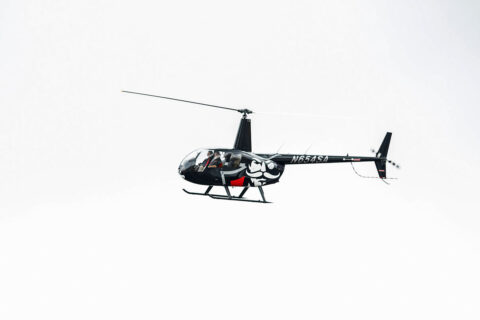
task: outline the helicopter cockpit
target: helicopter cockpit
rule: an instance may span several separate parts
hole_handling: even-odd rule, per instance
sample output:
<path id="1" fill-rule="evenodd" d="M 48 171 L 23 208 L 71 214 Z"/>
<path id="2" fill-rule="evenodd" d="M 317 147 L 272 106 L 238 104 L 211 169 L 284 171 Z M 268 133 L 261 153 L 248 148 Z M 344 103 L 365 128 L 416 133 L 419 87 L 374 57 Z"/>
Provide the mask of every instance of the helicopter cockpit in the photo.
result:
<path id="1" fill-rule="evenodd" d="M 179 167 L 179 172 L 182 176 L 186 173 L 201 173 L 210 169 L 216 169 L 229 170 L 238 168 L 242 158 L 242 154 L 239 152 L 234 152 L 211 149 L 197 149 L 186 156 L 182 161 Z"/>
<path id="2" fill-rule="evenodd" d="M 186 156 L 182 161 L 179 167 L 180 175 L 183 172 L 203 172 L 207 169 L 212 168 L 222 168 L 225 163 L 225 152 L 212 149 L 197 149 Z"/>

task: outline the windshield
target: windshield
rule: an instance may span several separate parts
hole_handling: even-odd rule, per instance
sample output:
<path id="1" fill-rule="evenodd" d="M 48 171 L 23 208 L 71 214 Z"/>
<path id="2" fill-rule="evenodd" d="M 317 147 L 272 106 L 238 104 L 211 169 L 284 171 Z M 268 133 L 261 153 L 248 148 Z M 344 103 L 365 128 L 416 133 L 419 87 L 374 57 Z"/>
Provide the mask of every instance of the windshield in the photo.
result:
<path id="1" fill-rule="evenodd" d="M 197 149 L 186 156 L 182 161 L 180 165 L 180 170 L 186 170 L 190 169 L 196 172 L 202 172 L 210 168 L 221 168 L 225 165 L 229 164 L 231 154 L 223 151 L 216 150 L 212 149 Z"/>
<path id="2" fill-rule="evenodd" d="M 236 168 L 239 164 L 241 156 L 239 155 L 234 155 L 232 158 L 232 154 L 217 150 L 211 149 L 197 149 L 186 156 L 182 161 L 180 165 L 180 171 L 186 170 L 196 172 L 203 172 L 208 169 L 217 168 L 231 167 Z"/>
<path id="3" fill-rule="evenodd" d="M 200 152 L 200 150 L 195 150 L 186 156 L 182 161 L 180 165 L 180 167 L 182 170 L 188 168 L 193 165 L 195 164 L 195 160 Z"/>

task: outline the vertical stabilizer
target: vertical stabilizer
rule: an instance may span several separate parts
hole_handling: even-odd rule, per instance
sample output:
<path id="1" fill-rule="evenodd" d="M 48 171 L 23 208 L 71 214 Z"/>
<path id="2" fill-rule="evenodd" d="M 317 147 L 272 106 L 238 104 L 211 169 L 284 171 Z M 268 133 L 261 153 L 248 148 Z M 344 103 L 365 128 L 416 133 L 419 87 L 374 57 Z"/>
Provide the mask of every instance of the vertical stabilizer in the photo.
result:
<path id="1" fill-rule="evenodd" d="M 392 134 L 391 132 L 387 132 L 381 145 L 376 155 L 377 158 L 386 158 L 388 153 L 389 146 Z"/>
<path id="2" fill-rule="evenodd" d="M 386 168 L 387 156 L 390 142 L 392 134 L 391 132 L 387 132 L 381 145 L 377 153 L 376 152 L 376 157 L 379 159 L 375 161 L 375 163 L 378 174 L 380 178 L 385 179 L 386 177 Z"/>

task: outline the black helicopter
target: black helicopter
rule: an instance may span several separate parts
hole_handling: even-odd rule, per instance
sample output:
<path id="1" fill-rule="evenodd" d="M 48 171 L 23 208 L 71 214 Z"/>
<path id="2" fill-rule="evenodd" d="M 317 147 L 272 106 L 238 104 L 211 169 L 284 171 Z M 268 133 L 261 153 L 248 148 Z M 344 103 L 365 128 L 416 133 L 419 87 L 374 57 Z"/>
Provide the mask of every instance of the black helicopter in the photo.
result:
<path id="1" fill-rule="evenodd" d="M 392 134 L 391 132 L 387 132 L 377 152 L 373 151 L 376 155 L 371 157 L 359 156 L 340 156 L 296 154 L 265 154 L 252 152 L 251 135 L 251 121 L 247 116 L 254 112 L 248 109 L 238 109 L 155 95 L 125 90 L 121 92 L 160 98 L 228 110 L 239 112 L 242 116 L 233 148 L 223 148 L 197 149 L 188 154 L 181 162 L 178 169 L 179 174 L 186 180 L 194 183 L 208 186 L 205 192 L 201 193 L 187 191 L 183 189 L 187 194 L 207 196 L 218 199 L 267 203 L 262 186 L 277 183 L 282 175 L 286 165 L 323 163 L 356 162 L 374 162 L 378 173 L 378 179 L 386 180 L 386 162 L 391 163 L 398 168 L 397 164 L 387 159 L 387 155 Z M 245 193 L 251 187 L 257 187 L 263 200 L 252 200 L 244 198 Z M 227 195 L 213 194 L 209 193 L 214 186 L 223 186 Z M 238 197 L 231 194 L 229 187 L 244 187 Z"/>

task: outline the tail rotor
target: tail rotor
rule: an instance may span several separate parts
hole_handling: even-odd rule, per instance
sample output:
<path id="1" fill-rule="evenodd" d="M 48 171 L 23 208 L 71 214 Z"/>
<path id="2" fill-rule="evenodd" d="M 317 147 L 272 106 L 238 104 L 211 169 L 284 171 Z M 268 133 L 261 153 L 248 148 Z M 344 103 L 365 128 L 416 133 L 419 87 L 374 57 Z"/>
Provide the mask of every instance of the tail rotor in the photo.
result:
<path id="1" fill-rule="evenodd" d="M 388 184 L 385 180 L 395 179 L 397 178 L 387 178 L 387 174 L 386 165 L 388 163 L 394 167 L 398 169 L 400 168 L 399 164 L 391 160 L 387 159 L 388 152 L 391 138 L 392 134 L 391 132 L 387 132 L 377 152 L 373 147 L 371 151 L 375 156 L 372 160 L 375 164 L 378 173 L 378 177 L 363 176 L 356 171 L 352 162 L 351 164 L 353 169 L 356 174 L 363 178 L 373 178 L 380 179 L 384 182 Z"/>
<path id="2" fill-rule="evenodd" d="M 400 165 L 397 163 L 391 160 L 388 160 L 387 158 L 386 162 L 390 164 L 397 169 L 400 169 Z M 371 153 L 376 154 L 379 152 L 377 151 L 376 150 L 372 148 L 371 151 Z"/>

